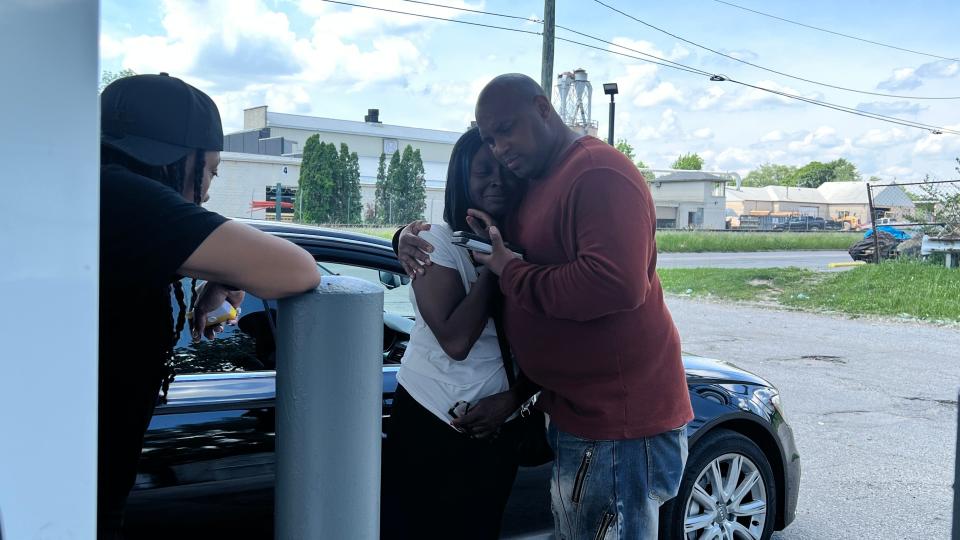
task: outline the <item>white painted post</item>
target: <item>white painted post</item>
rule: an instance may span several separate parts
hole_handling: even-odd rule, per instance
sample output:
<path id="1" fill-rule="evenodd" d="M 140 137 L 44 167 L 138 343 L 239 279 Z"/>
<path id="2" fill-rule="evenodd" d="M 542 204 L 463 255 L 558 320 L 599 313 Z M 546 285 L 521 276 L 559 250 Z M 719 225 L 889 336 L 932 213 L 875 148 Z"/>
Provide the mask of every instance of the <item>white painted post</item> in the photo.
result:
<path id="1" fill-rule="evenodd" d="M 345 276 L 325 276 L 315 291 L 279 302 L 276 419 L 277 417 L 275 536 L 278 540 L 336 539 L 376 540 L 379 536 L 379 510 L 382 390 L 383 289 L 369 282 Z"/>
<path id="2" fill-rule="evenodd" d="M 5 308 L 0 312 L 0 412 L 0 535 L 5 539 L 93 539 L 96 534 L 96 516 L 98 325 L 99 173 L 98 32 L 98 0 L 40 1 L 0 0 L 0 68 L 7 83 L 0 85 L 4 124 L 8 126 L 0 150 L 0 182 L 12 200 L 0 214 L 0 293 Z M 58 315 L 68 314 L 62 324 L 57 324 Z"/>

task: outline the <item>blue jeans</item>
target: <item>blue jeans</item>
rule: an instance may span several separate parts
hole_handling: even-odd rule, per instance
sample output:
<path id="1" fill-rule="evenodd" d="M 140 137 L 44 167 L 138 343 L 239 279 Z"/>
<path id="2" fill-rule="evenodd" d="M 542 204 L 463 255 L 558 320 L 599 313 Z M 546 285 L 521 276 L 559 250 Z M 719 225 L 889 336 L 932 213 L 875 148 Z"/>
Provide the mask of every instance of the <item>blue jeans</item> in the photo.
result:
<path id="1" fill-rule="evenodd" d="M 621 440 L 588 440 L 560 431 L 552 423 L 547 436 L 555 453 L 551 488 L 556 540 L 601 540 L 616 539 L 645 540 L 657 538 L 659 507 L 677 494 L 688 452 L 685 426 L 650 437 Z"/>

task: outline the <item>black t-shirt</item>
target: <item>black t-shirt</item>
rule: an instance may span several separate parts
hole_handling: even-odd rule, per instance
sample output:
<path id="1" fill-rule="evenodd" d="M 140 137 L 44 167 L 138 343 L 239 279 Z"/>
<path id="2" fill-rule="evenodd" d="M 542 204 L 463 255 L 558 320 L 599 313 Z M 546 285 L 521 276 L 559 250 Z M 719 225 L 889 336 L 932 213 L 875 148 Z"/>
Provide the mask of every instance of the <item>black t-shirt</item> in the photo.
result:
<path id="1" fill-rule="evenodd" d="M 139 175 L 121 166 L 109 165 L 101 168 L 100 249 L 100 283 L 99 340 L 101 384 L 122 383 L 126 374 L 158 374 L 173 340 L 173 322 L 171 305 L 170 286 L 177 278 L 176 272 L 208 236 L 227 219 L 184 199 L 174 190 L 156 181 Z"/>

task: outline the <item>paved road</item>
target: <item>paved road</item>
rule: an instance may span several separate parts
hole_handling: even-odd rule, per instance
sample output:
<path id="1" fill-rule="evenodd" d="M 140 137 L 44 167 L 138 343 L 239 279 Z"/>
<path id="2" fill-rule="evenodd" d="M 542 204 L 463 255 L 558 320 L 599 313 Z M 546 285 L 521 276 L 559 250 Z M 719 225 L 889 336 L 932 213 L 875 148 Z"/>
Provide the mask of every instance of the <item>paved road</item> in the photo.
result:
<path id="1" fill-rule="evenodd" d="M 797 520 L 775 539 L 784 540 L 859 539 L 866 538 L 913 539 L 948 538 L 950 534 L 954 456 L 957 425 L 957 390 L 960 384 L 960 329 L 901 322 L 885 322 L 737 306 L 673 297 L 667 299 L 681 333 L 686 352 L 729 360 L 772 381 L 782 392 L 787 418 L 795 430 L 803 469 Z"/>
<path id="2" fill-rule="evenodd" d="M 824 271 L 835 270 L 826 268 L 828 264 L 834 262 L 851 262 L 852 260 L 846 251 L 773 251 L 769 252 L 727 253 L 659 253 L 657 263 L 658 267 L 667 268 L 684 268 L 707 267 L 732 268 L 754 268 L 787 267 L 792 266 Z M 834 269 L 841 270 L 846 268 Z"/>

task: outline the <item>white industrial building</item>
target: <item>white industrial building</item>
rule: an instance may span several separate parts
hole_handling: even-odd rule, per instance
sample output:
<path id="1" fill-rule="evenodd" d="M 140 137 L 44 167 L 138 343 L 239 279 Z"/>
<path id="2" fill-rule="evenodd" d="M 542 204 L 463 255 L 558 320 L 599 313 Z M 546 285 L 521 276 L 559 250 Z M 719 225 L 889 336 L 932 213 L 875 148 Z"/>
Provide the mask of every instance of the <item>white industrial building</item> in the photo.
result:
<path id="1" fill-rule="evenodd" d="M 251 202 L 266 200 L 266 190 L 280 182 L 285 188 L 298 186 L 302 148 L 307 138 L 318 133 L 321 141 L 335 144 L 339 152 L 340 143 L 346 143 L 350 151 L 358 153 L 363 209 L 374 202 L 376 177 L 381 153 L 385 153 L 388 164 L 393 152 L 401 152 L 408 145 L 421 152 L 426 177 L 427 191 L 425 218 L 432 222 L 442 221 L 444 191 L 447 168 L 453 145 L 463 133 L 383 124 L 379 119 L 379 110 L 370 110 L 362 122 L 271 112 L 266 105 L 244 110 L 244 130 L 226 135 L 218 179 L 212 186 L 208 208 L 229 217 L 265 217 L 265 210 L 252 210 Z"/>

